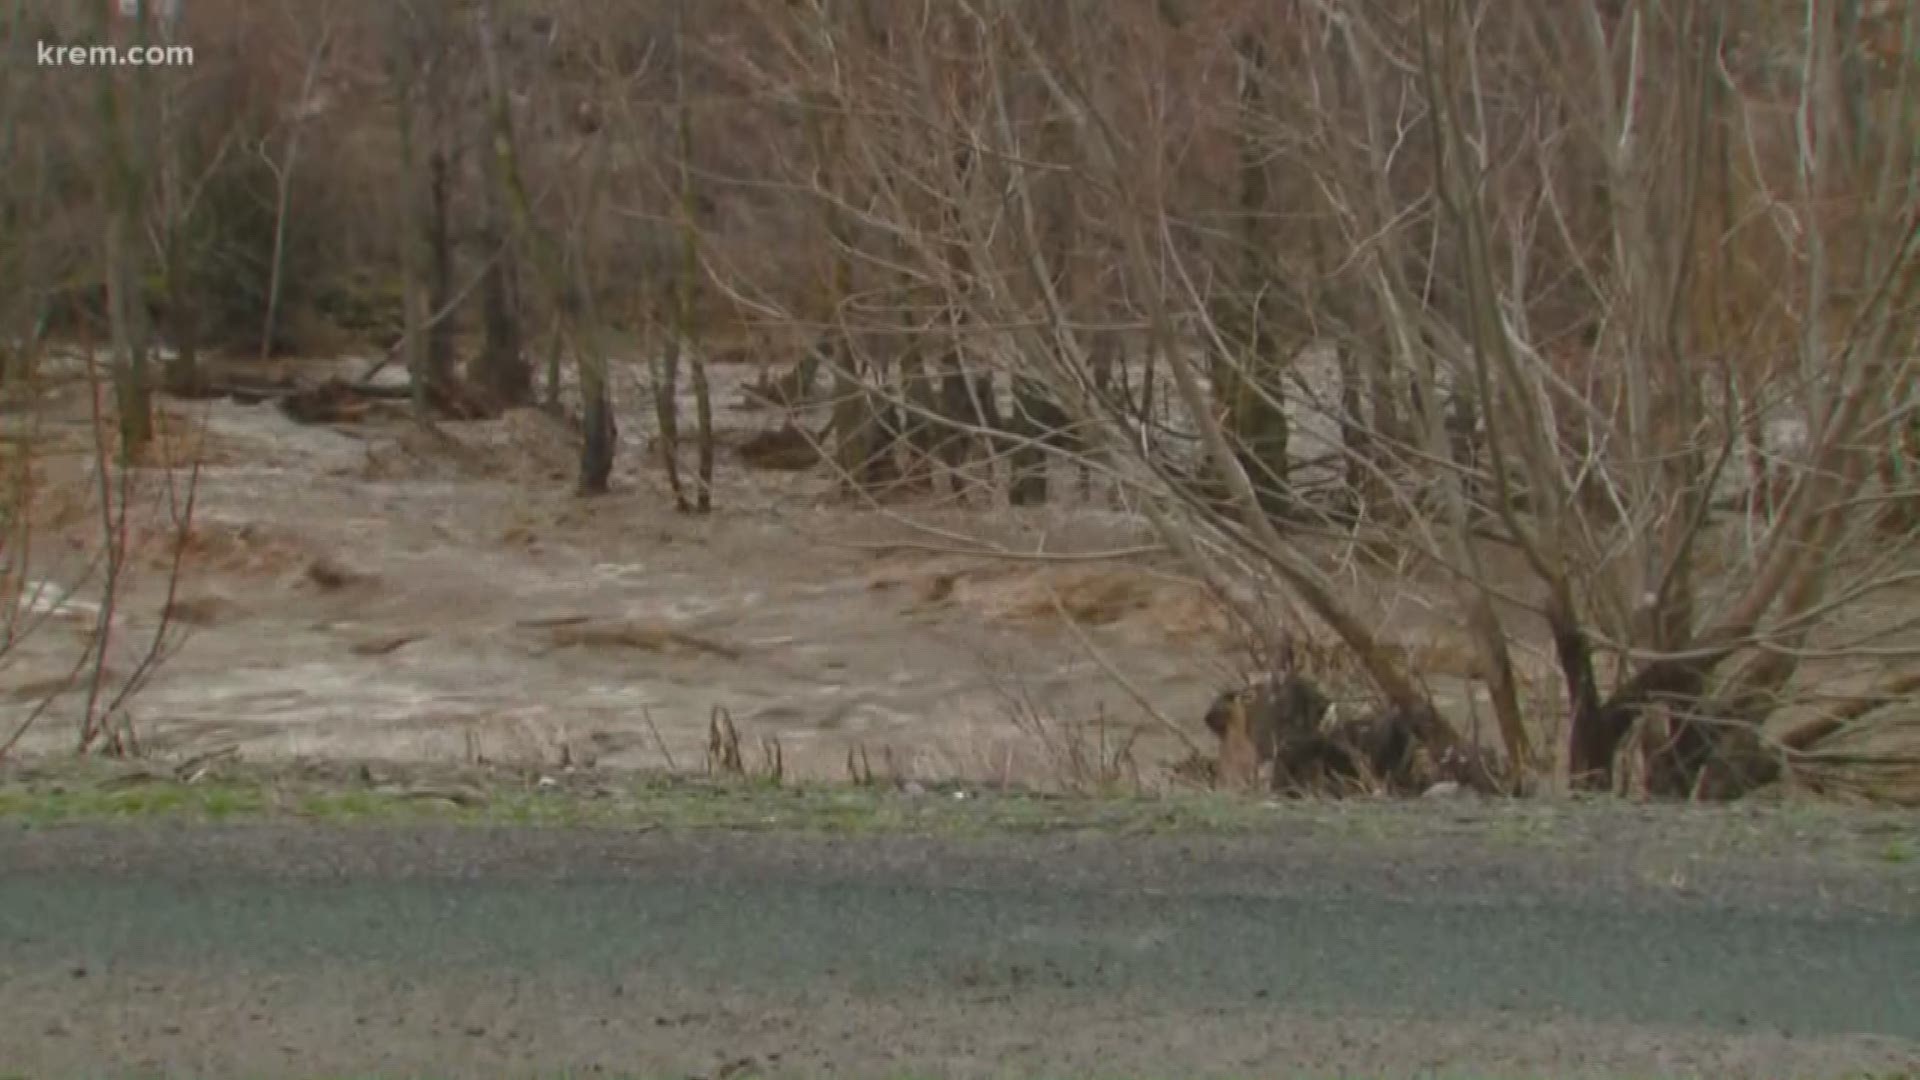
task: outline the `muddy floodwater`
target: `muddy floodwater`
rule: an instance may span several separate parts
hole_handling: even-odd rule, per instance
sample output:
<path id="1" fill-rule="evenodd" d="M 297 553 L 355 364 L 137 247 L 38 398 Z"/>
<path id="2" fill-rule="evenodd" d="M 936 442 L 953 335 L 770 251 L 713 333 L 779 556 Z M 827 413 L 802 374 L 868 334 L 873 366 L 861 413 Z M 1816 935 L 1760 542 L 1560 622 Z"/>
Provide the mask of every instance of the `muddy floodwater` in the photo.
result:
<path id="1" fill-rule="evenodd" d="M 677 515 L 639 418 L 626 420 L 615 495 L 587 501 L 571 495 L 573 434 L 539 411 L 446 426 L 438 440 L 395 414 L 334 425 L 298 425 L 269 403 L 165 402 L 171 442 L 196 447 L 202 464 L 172 617 L 176 646 L 126 708 L 145 750 L 185 755 L 234 748 L 251 759 L 306 755 L 702 769 L 714 709 L 733 718 L 750 764 L 777 748 L 789 776 L 844 776 L 851 751 L 880 774 L 1030 778 L 1058 774 L 1076 743 L 1149 771 L 1184 748 L 1107 670 L 1119 669 L 1140 696 L 1193 730 L 1210 690 L 1232 674 L 1228 649 L 1202 593 L 1166 564 L 1147 558 L 1026 562 L 960 554 L 979 540 L 1014 550 L 1083 553 L 1150 546 L 1151 532 L 1132 514 L 1082 504 L 1011 512 L 979 497 L 966 506 L 866 507 L 833 497 L 828 473 L 749 472 L 731 450 L 744 437 L 779 424 L 775 413 L 741 407 L 745 368 L 716 368 L 722 449 L 713 515 Z M 43 486 L 41 539 L 29 552 L 28 577 L 44 586 L 38 628 L 5 659 L 6 712 L 23 720 L 88 642 L 98 609 L 97 510 L 91 510 L 85 382 L 51 389 L 32 421 Z M 135 506 L 131 578 L 110 630 L 109 673 L 122 679 L 135 670 L 164 609 L 171 542 L 164 484 L 150 471 Z M 62 693 L 24 738 L 29 750 L 70 746 L 85 692 Z M 1062 622 L 1063 610 L 1082 620 L 1084 635 Z"/>

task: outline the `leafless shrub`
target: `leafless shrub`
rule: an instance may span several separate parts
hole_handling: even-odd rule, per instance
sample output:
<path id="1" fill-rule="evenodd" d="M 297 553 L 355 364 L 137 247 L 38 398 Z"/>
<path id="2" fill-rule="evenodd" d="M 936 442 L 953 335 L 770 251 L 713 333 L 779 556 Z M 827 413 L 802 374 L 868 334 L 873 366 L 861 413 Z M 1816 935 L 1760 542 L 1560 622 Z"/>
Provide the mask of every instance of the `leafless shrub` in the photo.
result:
<path id="1" fill-rule="evenodd" d="M 784 749 L 782 742 L 776 736 L 761 739 L 762 763 L 760 778 L 777 786 L 785 781 Z"/>
<path id="2" fill-rule="evenodd" d="M 0 758 L 14 751 L 62 700 L 77 700 L 73 745 L 79 752 L 136 753 L 138 741 L 127 705 L 178 643 L 181 629 L 172 616 L 198 489 L 197 448 L 153 412 L 151 366 L 156 357 L 146 300 L 150 248 L 164 253 L 194 198 L 184 150 L 160 154 L 157 139 L 184 132 L 185 93 L 155 77 L 103 69 L 57 73 L 18 62 L 0 76 L 0 138 L 8 148 L 8 176 L 0 186 L 0 339 L 0 466 L 6 474 L 0 494 L 0 674 L 27 662 L 29 651 L 65 670 L 60 677 L 17 686 L 10 696 L 19 707 L 0 734 Z M 31 54 L 33 41 L 104 32 L 98 13 L 55 8 L 0 15 L 0 45 L 11 58 Z M 156 560 L 166 573 L 150 638 L 126 642 L 129 616 L 146 605 L 144 569 Z M 87 402 L 84 418 L 51 411 L 56 391 Z M 219 154 L 218 136 L 181 142 Z M 136 24 L 118 37 L 147 35 L 152 27 Z"/>
<path id="3" fill-rule="evenodd" d="M 667 772 L 671 775 L 678 772 L 674 758 L 667 746 L 658 726 L 654 720 L 650 709 L 643 707 L 642 716 L 653 738 L 655 746 L 660 753 Z"/>
<path id="4" fill-rule="evenodd" d="M 0 733 L 0 759 L 12 752 L 65 694 L 81 697 L 73 746 L 80 753 L 135 754 L 140 748 L 128 705 L 184 639 L 176 604 L 192 530 L 199 477 L 196 446 L 174 444 L 164 423 L 151 454 L 159 468 L 130 464 L 117 449 L 116 428 L 105 404 L 106 390 L 89 360 L 86 387 L 91 404 L 87 504 L 90 528 L 80 517 L 48 521 L 51 500 L 34 485 L 37 402 L 30 401 L 13 476 L 0 511 L 0 624 L 0 673 L 20 662 L 31 640 L 54 629 L 53 617 L 78 617 L 84 622 L 64 677 L 33 686 L 20 721 Z M 147 562 L 156 555 L 164 573 L 151 631 L 143 643 L 123 646 L 121 639 Z M 40 558 L 41 550 L 69 546 L 60 540 L 78 541 L 83 551 L 78 559 Z M 49 466 L 67 469 L 79 464 L 68 454 Z M 184 458 L 184 478 L 173 462 Z"/>
<path id="5" fill-rule="evenodd" d="M 744 776 L 746 771 L 739 733 L 726 709 L 715 705 L 710 716 L 708 747 L 706 764 L 708 776 Z"/>
<path id="6" fill-rule="evenodd" d="M 1106 792 L 1124 789 L 1140 791 L 1143 780 L 1135 749 L 1142 730 L 1136 725 L 1123 725 L 1113 721 L 1104 705 L 1096 705 L 1090 717 L 1054 707 L 1025 684 L 1002 684 L 997 690 L 1006 722 L 1024 739 L 1038 748 L 1045 762 L 1047 779 L 1067 791 Z"/>
<path id="7" fill-rule="evenodd" d="M 846 760 L 847 780 L 858 787 L 872 787 L 876 781 L 868 753 L 864 744 L 858 744 L 848 750 Z"/>
<path id="8" fill-rule="evenodd" d="M 1720 8 L 1463 0 L 1390 10 L 1339 5 L 1140 5 L 1092 21 L 1076 5 L 956 1 L 920 11 L 819 3 L 766 12 L 787 66 L 756 73 L 804 102 L 819 137 L 802 188 L 819 208 L 831 316 L 823 328 L 839 394 L 976 436 L 1004 452 L 1059 449 L 1027 433 L 997 429 L 985 408 L 942 409 L 895 389 L 900 375 L 936 360 L 962 384 L 998 382 L 1058 407 L 1088 458 L 1276 657 L 1314 621 L 1341 643 L 1388 712 L 1415 718 L 1428 755 L 1475 757 L 1414 670 L 1295 537 L 1332 529 L 1362 551 L 1411 554 L 1446 580 L 1452 619 L 1472 640 L 1513 785 L 1553 762 L 1570 783 L 1607 785 L 1622 741 L 1643 713 L 1666 712 L 1648 780 L 1658 795 L 1739 794 L 1765 774 L 1710 775 L 1831 661 L 1910 658 L 1912 626 L 1895 617 L 1862 629 L 1816 630 L 1910 588 L 1911 534 L 1890 524 L 1913 495 L 1885 460 L 1907 461 L 1918 209 L 1909 184 L 1911 52 L 1871 56 L 1830 4 Z M 1543 754 L 1514 659 L 1520 634 L 1550 641 L 1566 701 L 1565 751 Z M 849 483 L 872 482 L 873 441 L 898 442 L 898 424 L 847 422 L 834 430 Z M 1118 325 L 1143 354 L 1150 405 L 1113 392 L 1102 335 Z M 1735 458 L 1764 463 L 1765 492 L 1739 496 Z M 1805 428 L 1800 448 L 1783 455 L 1767 425 L 1784 416 Z M 1915 13 L 1880 14 L 1913 41 Z M 1289 448 L 1317 427 L 1315 455 Z"/>

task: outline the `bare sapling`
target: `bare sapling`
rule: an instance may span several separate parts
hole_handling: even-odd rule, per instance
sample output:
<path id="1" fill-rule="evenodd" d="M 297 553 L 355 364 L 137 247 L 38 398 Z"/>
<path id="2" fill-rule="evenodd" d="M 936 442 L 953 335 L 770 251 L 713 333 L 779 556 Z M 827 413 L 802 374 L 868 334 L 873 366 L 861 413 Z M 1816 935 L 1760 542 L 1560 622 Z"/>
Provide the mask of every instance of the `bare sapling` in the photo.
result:
<path id="1" fill-rule="evenodd" d="M 118 399 L 90 356 L 84 357 L 81 376 L 90 406 L 87 453 L 35 454 L 49 430 L 36 423 L 42 404 L 39 387 L 22 387 L 26 424 L 8 435 L 15 450 L 0 505 L 0 674 L 33 663 L 54 668 L 62 674 L 19 684 L 14 698 L 25 708 L 0 734 L 0 761 L 14 752 L 63 700 L 78 699 L 72 746 L 80 754 L 132 755 L 141 752 L 129 705 L 183 641 L 173 616 L 193 529 L 199 482 L 198 448 L 164 425 L 156 429 L 155 467 L 127 462 L 116 446 L 119 429 L 111 410 Z M 36 477 L 57 471 L 90 473 L 79 487 L 90 504 L 71 516 Z M 150 630 L 129 642 L 134 620 L 151 601 Z M 165 575 L 155 582 L 142 573 L 152 552 Z"/>
<path id="2" fill-rule="evenodd" d="M 277 332 L 284 278 L 287 231 L 292 211 L 292 199 L 303 136 L 316 108 L 316 92 L 334 32 L 331 6 L 323 5 L 319 30 L 302 58 L 302 74 L 295 100 L 288 107 L 282 123 L 280 155 L 276 156 L 269 145 L 272 135 L 263 135 L 253 149 L 273 174 L 274 186 L 274 217 L 272 245 L 268 263 L 265 309 L 260 332 L 259 357 L 264 360 L 272 354 Z M 289 24 L 299 26 L 302 22 L 289 5 L 281 5 Z"/>

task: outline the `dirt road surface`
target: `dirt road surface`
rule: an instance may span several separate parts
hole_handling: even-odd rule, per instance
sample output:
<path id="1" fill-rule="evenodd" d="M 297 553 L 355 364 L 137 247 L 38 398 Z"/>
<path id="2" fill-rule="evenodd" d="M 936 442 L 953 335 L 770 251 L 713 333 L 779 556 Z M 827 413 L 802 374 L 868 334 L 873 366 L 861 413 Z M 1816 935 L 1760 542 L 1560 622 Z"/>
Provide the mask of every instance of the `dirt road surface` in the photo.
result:
<path id="1" fill-rule="evenodd" d="M 1655 815 L 1562 856 L 1486 840 L 1334 842 L 1280 829 L 1261 837 L 918 837 L 405 827 L 3 826 L 0 845 L 0 1073 L 222 1077 L 591 1075 L 1076 1076 L 1116 1075 L 1837 1076 L 1920 1067 L 1920 874 L 1910 860 L 1839 857 L 1812 843 L 1726 860 L 1647 861 L 1666 830 Z"/>

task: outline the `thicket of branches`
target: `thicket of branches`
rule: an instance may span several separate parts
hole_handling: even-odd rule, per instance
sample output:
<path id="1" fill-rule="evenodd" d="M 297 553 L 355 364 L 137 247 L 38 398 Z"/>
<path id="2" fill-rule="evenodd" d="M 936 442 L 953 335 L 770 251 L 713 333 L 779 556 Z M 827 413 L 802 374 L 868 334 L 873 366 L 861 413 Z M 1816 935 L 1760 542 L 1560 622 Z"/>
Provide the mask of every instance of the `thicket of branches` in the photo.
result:
<path id="1" fill-rule="evenodd" d="M 51 112 L 52 99 L 40 92 L 35 42 L 62 32 L 44 14 L 15 4 L 5 17 L 6 68 L 0 75 L 0 159 L 6 162 L 6 182 L 0 185 L 0 679 L 14 708 L 0 724 L 0 760 L 22 742 L 64 691 L 80 691 L 73 745 L 80 751 L 137 752 L 137 734 L 125 706 L 179 640 L 168 613 L 194 509 L 197 471 L 172 469 L 173 455 L 145 453 L 165 433 L 156 431 L 145 395 L 152 355 L 141 265 L 169 272 L 190 242 L 181 229 L 146 230 L 140 209 L 151 197 L 177 223 L 208 180 L 203 176 L 188 185 L 176 170 L 177 159 L 154 157 L 130 132 L 174 122 L 173 102 L 154 92 L 152 77 L 89 80 L 65 101 L 74 111 Z M 112 345 L 115 362 L 111 380 L 92 362 L 64 369 L 88 407 L 77 448 L 89 464 L 82 474 L 51 472 L 42 459 L 50 435 L 38 411 L 40 377 L 51 337 L 61 330 Z M 143 641 L 126 632 L 127 584 L 156 555 L 166 573 L 162 615 Z M 65 666 L 57 676 L 30 681 L 19 678 L 30 653 Z M 81 144 L 60 137 L 58 123 L 82 125 L 92 136 Z M 97 318 L 85 326 L 72 323 L 71 311 L 89 305 Z M 78 623 L 78 642 L 63 633 L 63 623 Z M 151 263 L 129 256 L 151 245 Z M 191 143 L 197 133 L 179 125 L 181 140 Z M 104 29 L 98 12 L 87 29 Z"/>
<path id="2" fill-rule="evenodd" d="M 677 370 L 746 337 L 793 351 L 795 388 L 829 378 L 832 456 L 847 488 L 874 497 L 972 467 L 1013 504 L 1047 500 L 1050 457 L 1067 456 L 1147 517 L 1274 659 L 1323 627 L 1435 753 L 1463 739 L 1404 659 L 1338 590 L 1303 538 L 1335 535 L 1441 575 L 1478 654 L 1514 786 L 1559 763 L 1575 784 L 1614 785 L 1623 760 L 1658 794 L 1737 795 L 1791 768 L 1830 779 L 1864 718 L 1898 714 L 1913 645 L 1915 249 L 1920 240 L 1920 9 L 1890 0 L 1275 2 L 1264 0 L 414 0 L 248 4 L 188 0 L 180 32 L 202 43 L 198 65 L 137 99 L 146 127 L 101 114 L 82 83 L 32 72 L 33 115 L 9 117 L 6 212 L 4 339 L 88 318 L 109 326 L 137 383 L 149 312 L 188 386 L 195 342 L 272 351 L 321 328 L 377 329 L 406 355 L 422 409 L 487 409 L 559 394 L 561 357 L 576 362 L 584 490 L 605 487 L 614 443 L 609 359 L 645 356 L 674 490 L 684 507 L 709 506 L 711 440 L 689 494 L 677 473 Z M 1532 635 L 1550 640 L 1566 720 L 1564 748 L 1540 745 L 1515 675 L 1514 653 Z M 17 10 L 8 26 L 15 51 L 40 32 Z M 110 268 L 95 272 L 103 217 Z"/>
<path id="3" fill-rule="evenodd" d="M 1920 17 L 1907 5 L 1437 2 L 1427 4 L 821 3 L 758 8 L 785 43 L 760 79 L 818 117 L 807 185 L 819 204 L 832 318 L 822 350 L 849 383 L 895 384 L 918 364 L 1014 384 L 1015 416 L 1006 423 L 900 392 L 889 407 L 969 420 L 1021 440 L 1065 441 L 1135 492 L 1169 544 L 1207 572 L 1221 595 L 1291 599 L 1350 650 L 1386 702 L 1438 753 L 1460 738 L 1401 658 L 1348 604 L 1294 536 L 1319 524 L 1416 556 L 1454 581 L 1458 622 L 1472 632 L 1515 782 L 1541 768 L 1512 670 L 1518 627 L 1537 616 L 1551 637 L 1568 715 L 1565 769 L 1576 784 L 1609 785 L 1624 754 L 1657 794 L 1738 795 L 1794 764 L 1818 772 L 1821 746 L 1867 712 L 1902 707 L 1911 567 L 1916 203 L 1915 50 Z M 1280 657 L 1301 625 L 1290 609 L 1243 602 L 1236 613 Z M 1316 416 L 1338 432 L 1314 469 L 1294 443 Z M 1808 691 L 1845 673 L 1856 693 L 1807 706 Z M 1120 354 L 1140 356 L 1150 378 L 1134 391 L 1113 367 Z M 1518 553 L 1523 578 L 1492 570 L 1494 552 Z M 1174 431 L 1143 398 L 1163 384 Z M 1185 434 L 1203 451 L 1189 468 L 1173 444 Z M 840 462 L 851 473 L 872 454 L 860 444 Z"/>

